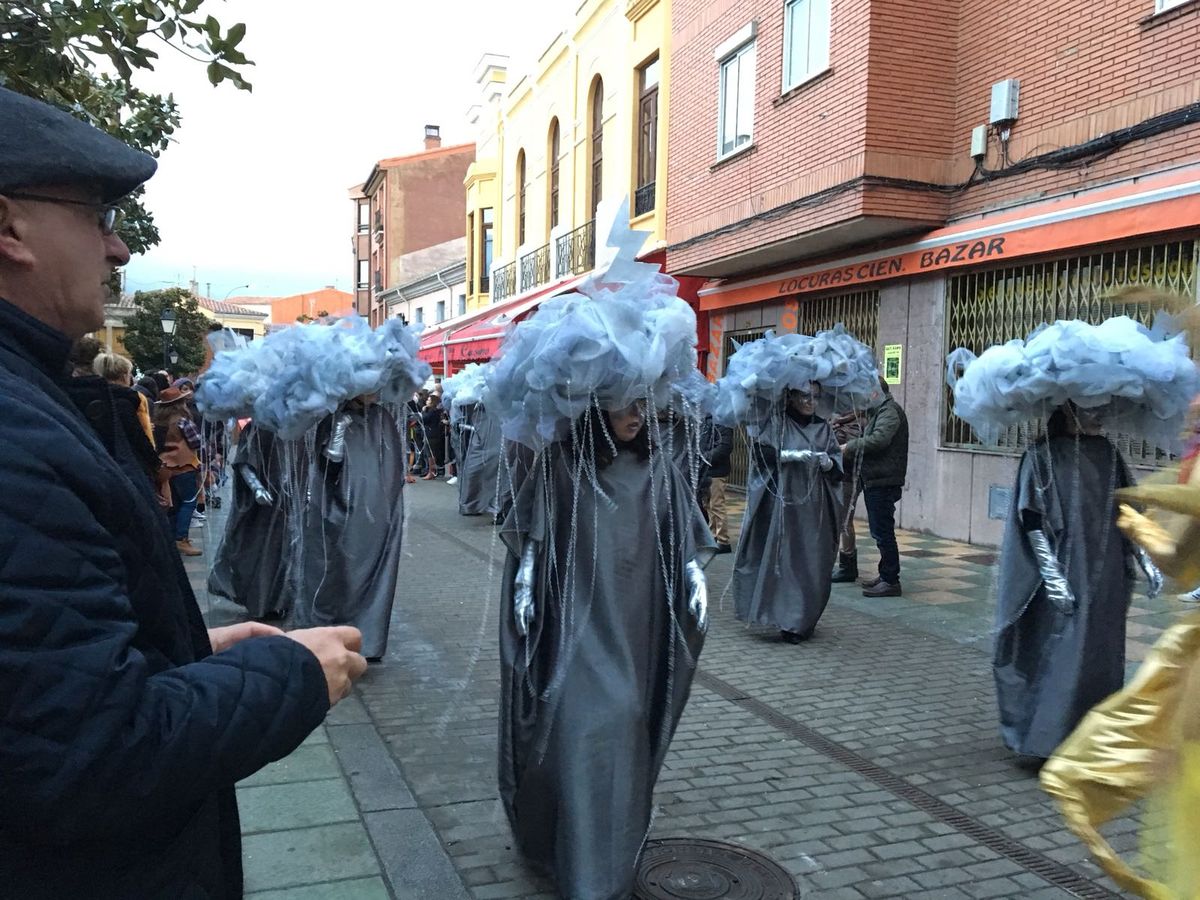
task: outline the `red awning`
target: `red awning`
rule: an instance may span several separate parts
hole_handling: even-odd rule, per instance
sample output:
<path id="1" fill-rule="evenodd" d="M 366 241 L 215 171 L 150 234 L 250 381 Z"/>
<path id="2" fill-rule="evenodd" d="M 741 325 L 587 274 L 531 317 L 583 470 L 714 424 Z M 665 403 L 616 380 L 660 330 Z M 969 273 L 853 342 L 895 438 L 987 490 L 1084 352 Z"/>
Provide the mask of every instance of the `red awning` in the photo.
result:
<path id="1" fill-rule="evenodd" d="M 583 276 L 573 276 L 542 288 L 474 312 L 455 321 L 446 322 L 422 334 L 420 344 L 419 357 L 430 364 L 436 372 L 446 373 L 446 368 L 460 368 L 471 362 L 482 363 L 496 357 L 508 328 L 534 311 L 541 301 L 572 289 L 581 281 Z"/>

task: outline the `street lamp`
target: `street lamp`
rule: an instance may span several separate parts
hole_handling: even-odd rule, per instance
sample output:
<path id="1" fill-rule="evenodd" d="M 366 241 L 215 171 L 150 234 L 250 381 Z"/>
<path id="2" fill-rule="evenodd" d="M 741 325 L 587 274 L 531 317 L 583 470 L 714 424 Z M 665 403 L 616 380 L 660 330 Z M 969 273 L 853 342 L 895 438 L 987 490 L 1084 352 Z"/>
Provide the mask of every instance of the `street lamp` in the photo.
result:
<path id="1" fill-rule="evenodd" d="M 179 354 L 177 349 L 173 343 L 169 348 L 168 355 L 169 362 L 173 366 L 177 364 L 179 360 Z"/>
<path id="2" fill-rule="evenodd" d="M 160 321 L 163 333 L 163 345 L 164 369 L 172 363 L 169 356 L 168 349 L 170 338 L 174 335 L 177 323 L 175 311 L 169 307 L 163 309 L 160 315 Z M 176 352 L 175 357 L 177 362 L 178 355 Z"/>
<path id="3" fill-rule="evenodd" d="M 232 293 L 243 288 L 248 288 L 252 285 L 248 284 L 244 284 L 233 288 L 229 291 L 227 293 L 223 299 L 223 302 L 228 300 Z"/>

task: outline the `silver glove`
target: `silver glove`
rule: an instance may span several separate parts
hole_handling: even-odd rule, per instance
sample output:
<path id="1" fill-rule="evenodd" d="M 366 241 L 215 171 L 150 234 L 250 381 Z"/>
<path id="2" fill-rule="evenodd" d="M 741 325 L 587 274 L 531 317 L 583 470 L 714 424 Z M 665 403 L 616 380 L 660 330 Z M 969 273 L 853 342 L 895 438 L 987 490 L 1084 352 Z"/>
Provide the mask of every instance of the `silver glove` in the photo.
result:
<path id="1" fill-rule="evenodd" d="M 534 597 L 536 553 L 536 545 L 532 539 L 528 539 L 525 543 L 515 582 L 514 601 L 514 616 L 517 633 L 522 637 L 527 636 L 530 623 L 533 619 L 535 610 Z"/>
<path id="2" fill-rule="evenodd" d="M 244 482 L 253 493 L 256 503 L 266 506 L 273 504 L 274 500 L 272 493 L 264 484 L 254 470 L 247 466 L 239 466 L 238 470 Z"/>
<path id="3" fill-rule="evenodd" d="M 811 450 L 784 450 L 779 453 L 779 457 L 782 462 L 805 462 L 813 458 L 813 454 Z"/>
<path id="4" fill-rule="evenodd" d="M 350 415 L 343 414 L 335 420 L 329 441 L 324 451 L 324 455 L 332 462 L 342 462 L 345 454 L 345 439 L 346 431 L 351 421 Z"/>
<path id="5" fill-rule="evenodd" d="M 708 602 L 706 578 L 702 569 L 695 559 L 686 564 L 685 571 L 689 587 L 689 595 L 688 608 L 695 619 L 701 632 L 705 632 L 707 628 L 707 608 Z"/>
<path id="6" fill-rule="evenodd" d="M 1164 576 L 1145 549 L 1139 546 L 1135 546 L 1135 555 L 1139 565 L 1147 580 L 1147 597 L 1152 600 L 1162 594 L 1165 581 Z"/>
<path id="7" fill-rule="evenodd" d="M 834 464 L 832 459 L 828 453 L 821 452 L 814 455 L 819 467 L 822 472 L 828 472 L 833 469 Z"/>
<path id="8" fill-rule="evenodd" d="M 1044 532 L 1040 530 L 1031 530 L 1027 533 L 1039 569 L 1048 598 L 1063 614 L 1074 615 L 1076 602 L 1066 578 Z"/>

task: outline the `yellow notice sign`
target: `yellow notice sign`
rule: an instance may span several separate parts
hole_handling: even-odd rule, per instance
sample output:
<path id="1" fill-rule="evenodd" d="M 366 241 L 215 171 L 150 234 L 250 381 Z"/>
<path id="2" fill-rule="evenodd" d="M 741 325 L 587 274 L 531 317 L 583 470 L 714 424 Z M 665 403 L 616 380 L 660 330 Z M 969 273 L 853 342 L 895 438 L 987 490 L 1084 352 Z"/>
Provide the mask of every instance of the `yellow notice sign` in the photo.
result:
<path id="1" fill-rule="evenodd" d="M 883 362 L 883 370 L 884 380 L 890 385 L 900 385 L 902 380 L 902 365 L 903 347 L 899 344 L 889 344 L 884 347 Z"/>

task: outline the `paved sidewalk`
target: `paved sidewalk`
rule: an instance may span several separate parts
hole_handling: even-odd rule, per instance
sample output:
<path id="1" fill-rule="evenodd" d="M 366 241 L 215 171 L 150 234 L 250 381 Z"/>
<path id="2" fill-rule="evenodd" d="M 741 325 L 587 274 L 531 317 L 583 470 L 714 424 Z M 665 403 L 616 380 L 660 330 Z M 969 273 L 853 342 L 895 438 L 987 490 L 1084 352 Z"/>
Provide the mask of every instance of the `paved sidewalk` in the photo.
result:
<path id="1" fill-rule="evenodd" d="M 1090 862 L 1028 774 L 1013 765 L 997 736 L 990 669 L 991 555 L 982 549 L 906 533 L 901 538 L 905 598 L 868 601 L 850 586 L 838 587 L 814 638 L 802 646 L 783 645 L 765 629 L 748 629 L 735 621 L 727 588 L 732 556 L 718 557 L 708 570 L 715 610 L 697 681 L 659 783 L 653 836 L 703 837 L 734 841 L 767 853 L 794 873 L 804 897 L 1052 898 L 1121 896 Z M 502 549 L 488 520 L 457 516 L 454 488 L 433 481 L 413 486 L 401 581 L 387 657 L 301 749 L 240 785 L 248 890 L 254 898 L 554 898 L 550 885 L 528 874 L 514 850 L 495 785 L 498 680 L 497 613 Z M 1139 658 L 1180 607 L 1176 600 L 1134 603 L 1130 655 Z M 205 599 L 201 580 L 222 523 L 216 519 L 192 534 L 207 556 L 188 565 L 212 623 L 236 620 L 237 606 Z M 1108 829 L 1119 849 L 1133 841 L 1133 823 L 1121 820 Z M 873 551 L 863 547 L 863 566 L 873 567 Z"/>

